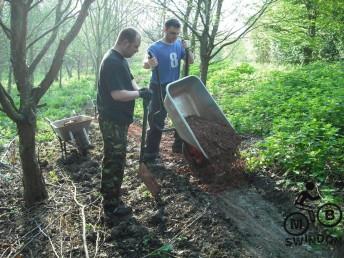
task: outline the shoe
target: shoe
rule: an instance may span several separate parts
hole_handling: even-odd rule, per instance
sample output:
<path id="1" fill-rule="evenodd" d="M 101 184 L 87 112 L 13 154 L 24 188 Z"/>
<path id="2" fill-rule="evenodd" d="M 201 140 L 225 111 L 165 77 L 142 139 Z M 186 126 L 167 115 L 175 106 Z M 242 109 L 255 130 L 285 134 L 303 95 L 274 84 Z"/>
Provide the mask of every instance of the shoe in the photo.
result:
<path id="1" fill-rule="evenodd" d="M 159 153 L 149 153 L 145 152 L 143 155 L 143 160 L 147 162 L 152 162 L 159 158 L 160 158 Z"/>
<path id="2" fill-rule="evenodd" d="M 104 207 L 104 212 L 106 216 L 111 218 L 112 217 L 121 217 L 129 215 L 133 212 L 132 211 L 131 207 L 126 206 L 125 204 L 121 202 L 118 206 L 108 206 Z"/>
<path id="3" fill-rule="evenodd" d="M 117 207 L 113 210 L 112 214 L 115 216 L 120 216 L 118 217 L 125 216 L 132 214 L 132 210 L 131 207 L 125 206 L 126 205 L 121 205 Z"/>

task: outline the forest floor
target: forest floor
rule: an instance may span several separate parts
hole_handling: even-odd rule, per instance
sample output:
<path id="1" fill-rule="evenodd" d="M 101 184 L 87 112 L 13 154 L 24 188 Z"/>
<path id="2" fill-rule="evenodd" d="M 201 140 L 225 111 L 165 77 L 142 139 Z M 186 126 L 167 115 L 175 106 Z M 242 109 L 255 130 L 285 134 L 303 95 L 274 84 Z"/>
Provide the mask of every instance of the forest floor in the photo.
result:
<path id="1" fill-rule="evenodd" d="M 276 183 L 277 177 L 271 177 L 266 174 L 245 175 L 240 183 L 218 182 L 209 183 L 195 175 L 181 154 L 171 153 L 173 134 L 164 134 L 162 142 L 162 162 L 148 165 L 162 187 L 161 197 L 164 205 L 159 207 L 136 174 L 138 174 L 141 127 L 135 123 L 130 127 L 128 143 L 127 162 L 122 190 L 122 200 L 134 210 L 132 216 L 120 219 L 110 226 L 103 221 L 100 188 L 100 168 L 102 156 L 102 142 L 97 122 L 93 122 L 89 138 L 95 147 L 86 157 L 79 156 L 70 145 L 67 158 L 62 161 L 58 141 L 47 142 L 39 147 L 39 158 L 49 194 L 49 200 L 31 209 L 24 209 L 22 197 L 23 190 L 19 164 L 13 167 L 0 164 L 0 257 L 174 257 L 339 257 L 343 252 L 343 243 L 330 244 L 325 242 L 313 244 L 305 243 L 300 244 L 302 237 L 289 235 L 283 227 L 283 223 L 288 214 L 295 210 L 293 206 L 294 193 L 283 191 Z M 319 228 L 311 226 L 307 234 L 319 234 Z M 253 141 L 249 138 L 241 144 L 247 147 Z"/>

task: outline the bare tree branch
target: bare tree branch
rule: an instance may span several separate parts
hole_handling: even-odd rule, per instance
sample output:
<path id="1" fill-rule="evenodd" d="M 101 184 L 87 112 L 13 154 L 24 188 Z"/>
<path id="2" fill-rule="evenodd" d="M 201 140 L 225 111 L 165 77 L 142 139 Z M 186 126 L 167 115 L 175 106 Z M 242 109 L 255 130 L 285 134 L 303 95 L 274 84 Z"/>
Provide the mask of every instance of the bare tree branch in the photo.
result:
<path id="1" fill-rule="evenodd" d="M 33 95 L 35 102 L 38 103 L 41 98 L 49 88 L 57 74 L 63 62 L 63 57 L 66 50 L 69 45 L 72 41 L 77 35 L 80 30 L 83 23 L 88 13 L 88 9 L 91 4 L 94 0 L 85 0 L 82 5 L 80 11 L 76 20 L 64 39 L 61 40 L 55 53 L 50 69 L 44 78 L 39 85 L 39 87 L 35 88 Z"/>
<path id="2" fill-rule="evenodd" d="M 38 0 L 38 1 L 29 7 L 29 11 L 34 8 L 39 4 L 44 1 L 42 0 Z"/>
<path id="3" fill-rule="evenodd" d="M 8 39 L 11 39 L 11 31 L 3 22 L 1 18 L 0 19 L 0 26 L 3 30 Z"/>
<path id="4" fill-rule="evenodd" d="M 222 5 L 223 5 L 223 0 L 218 0 L 216 10 L 215 19 L 211 35 L 210 34 L 210 38 L 215 39 L 216 35 L 217 33 L 218 35 L 218 30 L 220 21 Z"/>
<path id="5" fill-rule="evenodd" d="M 12 98 L 11 97 L 6 91 L 0 81 L 0 103 L 2 107 L 1 111 L 7 114 L 8 117 L 15 122 L 17 122 L 23 120 L 23 116 L 19 113 Z"/>
<path id="6" fill-rule="evenodd" d="M 42 59 L 43 57 L 49 49 L 52 44 L 55 40 L 57 36 L 58 32 L 57 27 L 56 28 L 53 32 L 50 37 L 47 41 L 44 46 L 34 59 L 32 63 L 29 68 L 29 74 L 32 75 L 37 66 Z M 63 1 L 64 0 L 59 0 L 57 7 L 56 5 L 55 24 L 58 24 L 61 19 L 62 15 L 61 8 Z"/>
<path id="7" fill-rule="evenodd" d="M 0 0 L 0 14 L 2 10 L 4 5 L 4 0 Z"/>
<path id="8" fill-rule="evenodd" d="M 32 39 L 30 38 L 36 33 L 34 32 L 38 29 L 40 29 L 41 31 L 42 25 L 49 17 L 55 10 L 58 4 L 48 12 L 42 19 L 35 27 L 31 29 L 31 33 L 29 34 L 28 39 Z"/>
<path id="9" fill-rule="evenodd" d="M 253 27 L 259 19 L 265 12 L 269 6 L 275 0 L 271 0 L 273 1 L 266 2 L 263 6 L 256 14 L 251 17 L 247 23 L 247 27 L 245 28 L 243 32 L 242 32 L 233 40 L 227 42 L 221 45 L 210 57 L 211 58 L 215 57 L 224 47 L 232 44 L 236 42 L 249 32 Z"/>
<path id="10" fill-rule="evenodd" d="M 13 70 L 13 72 L 17 87 L 18 91 L 20 94 L 21 99 L 27 101 L 26 103 L 22 103 L 25 107 L 29 100 L 29 95 L 32 89 L 32 85 L 28 83 L 28 68 L 26 62 L 26 39 L 27 35 L 28 9 L 27 4 L 25 4 L 21 1 L 11 1 L 11 32 L 12 30 L 10 45 L 11 43 L 11 59 Z M 14 17 L 21 17 L 20 19 L 12 18 Z"/>
<path id="11" fill-rule="evenodd" d="M 168 10 L 170 12 L 177 18 L 182 21 L 186 23 L 184 24 L 187 25 L 190 30 L 194 33 L 199 40 L 201 39 L 201 35 L 194 27 L 193 29 L 192 23 L 191 23 L 188 21 L 184 21 L 182 14 L 184 12 L 180 11 L 182 13 L 180 14 L 173 10 L 164 3 L 163 1 L 159 0 L 155 0 L 154 2 L 162 6 Z M 174 3 L 176 6 L 176 2 L 175 4 L 173 0 L 172 3 Z"/>
<path id="12" fill-rule="evenodd" d="M 31 48 L 32 46 L 45 36 L 51 32 L 55 30 L 65 22 L 70 19 L 75 17 L 78 13 L 76 13 L 71 16 L 66 16 L 62 19 L 50 29 L 45 32 L 38 37 L 29 44 L 28 43 L 27 49 Z"/>

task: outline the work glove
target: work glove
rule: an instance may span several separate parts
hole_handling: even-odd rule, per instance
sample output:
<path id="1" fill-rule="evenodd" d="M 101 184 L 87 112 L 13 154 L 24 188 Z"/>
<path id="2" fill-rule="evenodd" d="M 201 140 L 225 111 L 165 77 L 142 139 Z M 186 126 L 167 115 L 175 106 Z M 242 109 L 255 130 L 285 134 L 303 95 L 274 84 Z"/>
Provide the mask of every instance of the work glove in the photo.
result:
<path id="1" fill-rule="evenodd" d="M 145 100 L 151 100 L 153 94 L 152 90 L 151 90 L 147 88 L 143 88 L 139 89 L 139 97 L 140 97 Z"/>

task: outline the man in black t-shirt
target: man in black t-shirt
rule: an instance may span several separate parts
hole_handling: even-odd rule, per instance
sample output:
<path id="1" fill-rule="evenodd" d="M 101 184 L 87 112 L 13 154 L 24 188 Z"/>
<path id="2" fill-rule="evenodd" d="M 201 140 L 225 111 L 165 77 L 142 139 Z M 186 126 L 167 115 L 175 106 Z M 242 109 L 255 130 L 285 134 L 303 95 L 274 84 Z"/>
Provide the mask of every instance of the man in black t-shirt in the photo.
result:
<path id="1" fill-rule="evenodd" d="M 120 216 L 131 214 L 131 209 L 123 204 L 120 198 L 120 191 L 123 178 L 126 157 L 127 135 L 129 126 L 133 121 L 133 116 L 135 101 L 138 97 L 150 99 L 152 94 L 150 90 L 145 88 L 139 89 L 129 68 L 126 58 L 132 57 L 138 50 L 141 40 L 139 33 L 134 28 L 126 28 L 121 31 L 116 41 L 115 46 L 104 55 L 99 72 L 99 76 L 97 98 L 97 106 L 99 113 L 99 124 L 103 139 L 103 146 L 104 144 L 102 167 L 101 192 L 103 196 L 103 204 L 104 212 L 107 217 Z"/>

